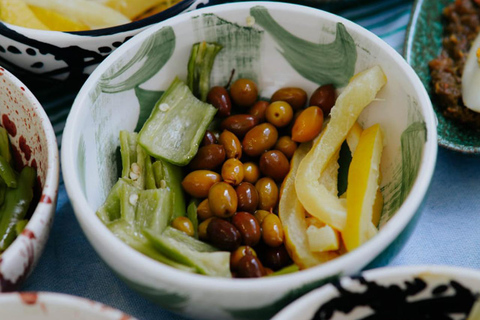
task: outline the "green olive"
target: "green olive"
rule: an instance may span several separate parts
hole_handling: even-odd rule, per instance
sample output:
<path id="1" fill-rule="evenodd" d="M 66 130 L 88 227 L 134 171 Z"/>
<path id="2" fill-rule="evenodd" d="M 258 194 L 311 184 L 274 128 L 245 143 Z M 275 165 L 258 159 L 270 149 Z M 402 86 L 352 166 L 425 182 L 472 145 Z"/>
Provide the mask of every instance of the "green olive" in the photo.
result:
<path id="1" fill-rule="evenodd" d="M 219 174 L 215 172 L 207 170 L 197 170 L 190 173 L 183 179 L 182 184 L 183 189 L 190 195 L 196 198 L 204 198 L 208 196 L 209 190 L 215 183 L 220 182 L 221 178 Z"/>
<path id="2" fill-rule="evenodd" d="M 216 216 L 222 218 L 226 218 L 234 215 L 237 209 L 238 200 L 237 195 L 234 188 L 229 184 L 225 182 L 218 182 L 211 187 L 208 193 L 208 200 L 212 213 Z"/>

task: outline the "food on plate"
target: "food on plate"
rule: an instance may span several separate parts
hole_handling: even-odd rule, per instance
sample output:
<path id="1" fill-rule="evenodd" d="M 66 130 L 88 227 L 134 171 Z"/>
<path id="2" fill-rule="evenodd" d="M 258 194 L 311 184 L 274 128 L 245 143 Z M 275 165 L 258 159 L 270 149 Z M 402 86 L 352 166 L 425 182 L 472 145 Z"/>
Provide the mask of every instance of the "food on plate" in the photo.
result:
<path id="1" fill-rule="evenodd" d="M 81 31 L 105 28 L 128 23 L 132 21 L 144 18 L 164 10 L 179 2 L 181 0 L 70 0 L 66 1 L 60 0 L 0 0 L 0 20 L 11 24 L 34 29 L 61 31 Z"/>
<path id="2" fill-rule="evenodd" d="M 23 167 L 18 173 L 13 167 L 20 167 L 20 165 L 14 163 L 10 149 L 10 144 L 7 132 L 3 127 L 0 127 L 0 254 L 5 251 L 18 235 L 20 235 L 28 222 L 29 209 L 34 196 L 34 186 L 36 179 L 36 170 L 28 166 Z"/>
<path id="3" fill-rule="evenodd" d="M 375 235 L 383 201 L 379 186 L 379 167 L 383 148 L 382 131 L 378 124 L 364 129 L 357 121 L 359 115 L 386 83 L 386 77 L 378 65 L 357 74 L 336 98 L 336 92 L 330 84 L 319 87 L 310 99 L 319 105 L 307 105 L 308 95 L 302 88 L 279 88 L 268 101 L 259 98 L 259 87 L 253 80 L 240 78 L 222 87 L 209 85 L 210 71 L 221 46 L 208 42 L 193 45 L 188 65 L 187 84 L 177 77 L 158 101 L 139 133 L 120 131 L 122 174 L 96 214 L 114 234 L 129 245 L 154 259 L 180 269 L 212 276 L 246 278 L 279 275 L 318 265 L 356 248 Z M 352 153 L 346 194 L 338 195 L 339 150 L 345 142 Z"/>
<path id="4" fill-rule="evenodd" d="M 479 68 L 477 58 L 477 49 L 480 45 L 480 40 L 475 41 L 480 29 L 480 5 L 478 1 L 470 0 L 458 0 L 443 9 L 444 27 L 444 36 L 442 40 L 443 47 L 440 55 L 429 63 L 431 74 L 434 97 L 444 116 L 471 127 L 480 128 L 480 99 L 478 95 Z"/>

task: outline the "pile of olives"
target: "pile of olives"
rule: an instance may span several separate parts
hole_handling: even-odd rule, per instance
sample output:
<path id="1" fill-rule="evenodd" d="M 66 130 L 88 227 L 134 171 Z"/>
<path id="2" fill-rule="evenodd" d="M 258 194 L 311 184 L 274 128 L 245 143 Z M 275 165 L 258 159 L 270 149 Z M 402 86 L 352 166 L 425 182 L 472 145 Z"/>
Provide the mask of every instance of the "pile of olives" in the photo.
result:
<path id="1" fill-rule="evenodd" d="M 212 87 L 208 94 L 207 101 L 218 109 L 216 117 L 220 119 L 219 131 L 207 131 L 196 155 L 189 165 L 189 172 L 182 181 L 183 189 L 191 196 L 200 200 L 197 211 L 199 221 L 198 230 L 199 239 L 210 243 L 218 248 L 232 252 L 230 266 L 234 277 L 262 277 L 293 263 L 284 245 L 284 233 L 281 221 L 278 216 L 279 188 L 290 169 L 290 160 L 297 147 L 297 143 L 307 142 L 315 138 L 321 132 L 324 116 L 328 115 L 335 102 L 335 88 L 331 85 L 320 86 L 311 96 L 308 108 L 304 108 L 307 103 L 307 94 L 303 89 L 291 87 L 280 89 L 274 93 L 269 102 L 258 100 L 258 92 L 257 85 L 249 79 L 237 79 L 228 90 L 221 86 Z M 181 221 L 174 221 L 173 226 L 190 234 L 193 229 L 183 216 Z"/>

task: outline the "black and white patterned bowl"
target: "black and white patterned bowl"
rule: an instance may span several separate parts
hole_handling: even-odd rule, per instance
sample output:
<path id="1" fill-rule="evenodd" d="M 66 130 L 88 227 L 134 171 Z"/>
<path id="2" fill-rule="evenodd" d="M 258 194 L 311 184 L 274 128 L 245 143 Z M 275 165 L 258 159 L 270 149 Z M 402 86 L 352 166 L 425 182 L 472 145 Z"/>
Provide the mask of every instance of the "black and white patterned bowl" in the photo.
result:
<path id="1" fill-rule="evenodd" d="M 386 319 L 390 320 L 423 319 L 461 319 L 466 320 L 472 308 L 479 297 L 480 287 L 480 271 L 456 267 L 438 266 L 402 266 L 404 267 L 382 268 L 368 271 L 357 277 L 345 277 L 334 283 L 326 285 L 302 297 L 277 314 L 272 320 L 285 320 L 289 319 L 304 320 L 329 320 Z"/>
<path id="2" fill-rule="evenodd" d="M 22 73 L 31 73 L 60 80 L 86 78 L 96 67 L 103 60 L 118 47 L 133 36 L 147 28 L 151 25 L 174 16 L 183 12 L 206 6 L 215 1 L 207 0 L 183 0 L 164 11 L 144 19 L 123 25 L 101 29 L 77 32 L 62 32 L 31 29 L 0 22 L 0 65 L 6 65 Z"/>

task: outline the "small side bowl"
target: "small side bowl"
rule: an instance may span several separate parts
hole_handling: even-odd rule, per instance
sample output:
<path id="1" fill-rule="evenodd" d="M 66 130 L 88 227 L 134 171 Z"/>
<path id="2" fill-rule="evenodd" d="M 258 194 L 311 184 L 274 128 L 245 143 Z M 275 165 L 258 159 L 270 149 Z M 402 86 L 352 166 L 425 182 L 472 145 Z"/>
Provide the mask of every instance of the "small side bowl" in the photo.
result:
<path id="1" fill-rule="evenodd" d="M 333 320 L 337 319 L 350 320 L 363 319 L 369 316 L 376 319 L 390 319 L 393 315 L 397 319 L 450 319 L 453 314 L 460 319 L 466 319 L 470 312 L 473 304 L 478 298 L 480 291 L 480 271 L 471 269 L 446 266 L 430 266 L 409 266 L 377 269 L 364 272 L 361 276 L 353 277 L 344 277 L 338 282 L 326 285 L 300 298 L 277 314 L 272 320 L 307 320 L 314 319 Z"/>
<path id="2" fill-rule="evenodd" d="M 31 29 L 0 22 L 0 64 L 8 64 L 18 72 L 40 75 L 45 77 L 63 80 L 86 78 L 94 69 L 102 61 L 112 52 L 122 44 L 135 35 L 152 25 L 186 11 L 195 9 L 209 4 L 210 0 L 183 0 L 168 9 L 146 18 L 126 24 L 107 28 L 76 32 L 68 32 L 50 31 Z"/>
<path id="3" fill-rule="evenodd" d="M 26 86 L 5 69 L 0 66 L 0 117 L 2 125 L 8 130 L 15 162 L 35 167 L 37 171 L 36 193 L 38 203 L 25 229 L 0 257 L 0 292 L 16 290 L 32 271 L 42 253 L 50 231 L 56 207 L 59 179 L 59 161 L 57 140 L 48 116 L 38 101 Z"/>
<path id="4" fill-rule="evenodd" d="M 65 185 L 81 228 L 98 254 L 115 273 L 134 289 L 166 308 L 195 317 L 215 319 L 248 318 L 269 318 L 300 295 L 342 275 L 353 274 L 366 267 L 383 266 L 398 252 L 416 225 L 434 170 L 437 152 L 437 140 L 434 114 L 427 94 L 413 70 L 397 52 L 372 33 L 343 18 L 309 7 L 273 2 L 242 2 L 209 7 L 180 15 L 152 27 L 132 39 L 107 58 L 92 74 L 79 92 L 67 120 L 62 142 L 62 162 Z M 339 61 L 330 63 L 343 69 L 344 62 L 352 59 L 355 73 L 380 64 L 389 80 L 375 101 L 364 110 L 359 120 L 365 128 L 379 122 L 384 132 L 386 141 L 381 164 L 383 193 L 385 200 L 384 214 L 379 233 L 359 248 L 329 262 L 293 274 L 257 279 L 223 279 L 187 273 L 159 263 L 136 251 L 114 236 L 95 214 L 118 177 L 116 159 L 120 130 L 134 130 L 143 124 L 161 91 L 166 89 L 175 77 L 186 79 L 188 60 L 193 43 L 204 41 L 215 41 L 225 46 L 217 55 L 211 78 L 211 86 L 226 85 L 234 68 L 236 77 L 247 77 L 257 82 L 261 97 L 270 97 L 278 88 L 291 86 L 304 88 L 309 95 L 320 85 L 309 77 L 318 73 L 308 66 L 326 61 L 325 55 L 316 54 L 306 59 L 307 50 L 300 51 L 293 60 L 287 50 L 330 44 L 343 26 L 351 37 L 350 46 L 341 45 L 340 53 L 332 56 Z M 338 80 L 338 75 L 328 80 Z"/>
<path id="5" fill-rule="evenodd" d="M 25 320 L 62 320 L 66 319 L 85 320 L 134 320 L 136 319 L 120 311 L 107 306 L 103 304 L 86 299 L 69 295 L 63 294 L 44 292 L 21 292 L 17 293 L 8 293 L 0 295 L 0 308 L 2 311 L 2 318 L 6 319 Z"/>

